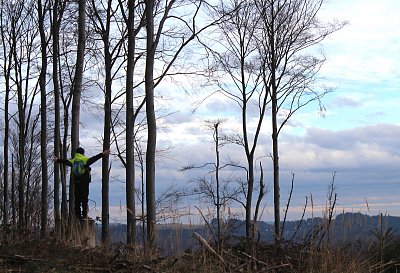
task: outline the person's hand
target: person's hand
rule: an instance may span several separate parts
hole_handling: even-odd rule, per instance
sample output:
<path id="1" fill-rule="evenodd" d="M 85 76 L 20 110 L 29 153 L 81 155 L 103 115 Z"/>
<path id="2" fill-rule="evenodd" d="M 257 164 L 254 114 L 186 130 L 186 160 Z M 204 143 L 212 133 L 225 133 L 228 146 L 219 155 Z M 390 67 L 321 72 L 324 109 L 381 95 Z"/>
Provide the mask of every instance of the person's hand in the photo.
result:
<path id="1" fill-rule="evenodd" d="M 105 149 L 107 150 L 103 151 L 103 155 L 105 156 L 110 154 L 110 149 Z"/>

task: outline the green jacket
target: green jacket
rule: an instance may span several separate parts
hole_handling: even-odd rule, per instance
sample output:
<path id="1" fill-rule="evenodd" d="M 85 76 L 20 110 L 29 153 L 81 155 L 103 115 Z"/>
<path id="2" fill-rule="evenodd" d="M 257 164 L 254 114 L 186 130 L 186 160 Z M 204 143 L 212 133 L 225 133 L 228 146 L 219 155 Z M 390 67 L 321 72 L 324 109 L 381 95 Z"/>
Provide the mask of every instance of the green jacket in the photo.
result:
<path id="1" fill-rule="evenodd" d="M 101 158 L 102 158 L 103 154 L 104 153 L 100 153 L 94 156 L 89 158 L 79 153 L 75 153 L 75 154 L 74 158 L 70 159 L 58 159 L 57 162 L 66 165 L 70 167 L 73 167 L 74 163 L 78 161 L 82 161 L 85 169 L 85 171 L 83 175 L 79 176 L 74 175 L 74 182 L 77 183 L 89 183 L 91 180 L 90 169 L 91 171 L 90 165 L 94 163 Z"/>
<path id="2" fill-rule="evenodd" d="M 79 153 L 75 153 L 75 157 L 74 158 L 67 160 L 70 161 L 73 166 L 73 163 L 76 161 L 83 161 L 85 165 L 86 165 L 89 159 L 89 158 Z"/>

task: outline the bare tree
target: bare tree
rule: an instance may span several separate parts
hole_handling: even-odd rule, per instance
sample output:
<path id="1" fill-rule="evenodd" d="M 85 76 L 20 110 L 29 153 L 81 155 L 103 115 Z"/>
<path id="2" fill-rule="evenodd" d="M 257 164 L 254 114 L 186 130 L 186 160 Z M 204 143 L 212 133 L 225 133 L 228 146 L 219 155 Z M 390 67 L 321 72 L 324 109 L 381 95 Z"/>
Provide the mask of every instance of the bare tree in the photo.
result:
<path id="1" fill-rule="evenodd" d="M 4 128 L 3 151 L 4 162 L 3 181 L 4 188 L 3 193 L 3 205 L 4 209 L 3 214 L 3 220 L 4 224 L 8 225 L 8 221 L 9 211 L 8 213 L 9 201 L 8 191 L 9 185 L 9 136 L 9 105 L 11 88 L 10 85 L 11 78 L 12 60 L 13 53 L 15 44 L 9 35 L 11 30 L 8 28 L 9 24 L 8 23 L 11 18 L 10 17 L 5 5 L 4 1 L 1 1 L 0 14 L 0 29 L 1 33 L 2 55 L 3 64 L 2 62 L 2 75 L 4 78 L 4 91 L 5 95 L 4 112 Z"/>
<path id="2" fill-rule="evenodd" d="M 60 93 L 59 89 L 58 66 L 58 54 L 59 52 L 58 47 L 59 39 L 58 41 L 59 29 L 59 0 L 54 0 L 53 4 L 52 23 L 51 28 L 52 36 L 53 66 L 53 75 L 54 97 L 54 155 L 60 159 Z M 54 168 L 54 212 L 55 232 L 56 236 L 60 236 L 61 232 L 61 225 L 60 202 L 60 169 L 57 163 L 54 163 L 53 170 Z"/>
<path id="3" fill-rule="evenodd" d="M 71 117 L 70 113 L 73 96 L 74 77 L 76 66 L 76 45 L 79 38 L 75 36 L 76 30 L 76 22 L 78 21 L 76 13 L 76 4 L 72 2 L 68 2 L 64 0 L 60 4 L 60 8 L 59 25 L 58 46 L 59 54 L 55 56 L 57 57 L 56 64 L 58 68 L 59 90 L 60 100 L 62 108 L 62 117 L 60 116 L 61 125 L 60 132 L 60 158 L 67 158 L 70 145 L 70 122 Z M 66 166 L 62 165 L 60 167 L 61 191 L 61 217 L 63 222 L 62 229 L 62 233 L 65 234 L 68 222 L 68 201 L 67 178 L 67 170 Z M 69 193 L 73 199 L 73 193 L 72 189 Z"/>
<path id="4" fill-rule="evenodd" d="M 147 215 L 147 240 L 151 249 L 154 245 L 155 235 L 156 214 L 155 203 L 155 162 L 156 140 L 156 135 L 157 131 L 156 126 L 156 121 L 154 107 L 154 69 L 155 51 L 157 46 L 154 34 L 154 0 L 146 0 L 145 14 L 146 18 L 146 50 L 147 54 L 146 58 L 145 79 L 146 105 L 146 113 L 148 128 L 148 136 L 146 154 L 146 193 Z M 175 1 L 171 1 L 172 4 Z"/>
<path id="5" fill-rule="evenodd" d="M 47 50 L 48 40 L 50 35 L 46 33 L 47 26 L 45 26 L 46 20 L 46 14 L 48 11 L 47 0 L 42 6 L 42 0 L 37 1 L 38 22 L 38 26 L 40 35 L 41 57 L 41 65 L 39 79 L 39 85 L 41 97 L 40 115 L 41 117 L 41 142 L 40 140 L 41 148 L 41 160 L 42 182 L 42 188 L 41 203 L 42 207 L 41 214 L 41 237 L 44 238 L 47 236 L 48 210 L 49 207 L 48 202 L 48 175 L 47 152 L 47 96 L 46 87 L 47 57 Z"/>
<path id="6" fill-rule="evenodd" d="M 213 78 L 218 87 L 218 91 L 236 103 L 240 109 L 241 128 L 240 133 L 236 133 L 226 139 L 243 147 L 246 158 L 246 172 L 245 212 L 246 238 L 251 239 L 254 235 L 252 225 L 253 213 L 252 208 L 255 174 L 255 156 L 260 133 L 266 110 L 269 99 L 269 94 L 263 86 L 261 77 L 262 65 L 257 62 L 257 45 L 255 42 L 258 31 L 259 18 L 255 12 L 253 3 L 233 0 L 228 2 L 221 2 L 219 12 L 221 16 L 225 14 L 231 14 L 232 15 L 218 25 L 218 33 L 221 38 L 216 41 L 219 46 L 214 48 L 221 48 L 217 51 L 212 48 L 208 48 L 213 57 L 213 66 L 210 68 L 214 71 Z M 249 131 L 249 119 L 255 119 L 255 131 Z M 250 113 L 256 113 L 252 117 Z M 226 80 L 227 75 L 230 81 Z"/>
<path id="7" fill-rule="evenodd" d="M 140 5 L 136 6 L 134 0 L 128 0 L 128 16 L 125 15 L 128 35 L 127 54 L 126 81 L 126 192 L 127 214 L 127 244 L 134 245 L 136 236 L 135 187 L 135 181 L 134 142 L 134 129 L 136 117 L 139 112 L 134 113 L 134 88 L 133 81 L 136 59 L 135 55 L 136 45 L 136 36 L 141 29 L 144 22 L 143 18 L 144 14 L 140 10 Z M 139 17 L 136 24 L 135 16 Z M 142 107 L 138 107 L 139 110 Z"/>
<path id="8" fill-rule="evenodd" d="M 197 184 L 193 191 L 197 194 L 204 196 L 212 205 L 215 210 L 214 218 L 215 216 L 216 228 L 214 226 L 210 226 L 212 232 L 216 231 L 216 241 L 220 252 L 222 250 L 224 237 L 223 234 L 223 220 L 224 220 L 222 208 L 228 205 L 233 201 L 238 199 L 239 188 L 230 188 L 232 180 L 230 174 L 228 178 L 223 179 L 222 171 L 227 168 L 232 167 L 236 168 L 236 166 L 232 166 L 231 162 L 225 164 L 221 164 L 221 158 L 220 153 L 223 146 L 227 144 L 225 136 L 220 136 L 220 126 L 223 121 L 221 120 L 217 120 L 213 121 L 206 121 L 206 125 L 208 129 L 212 130 L 213 134 L 215 161 L 211 163 L 206 163 L 198 166 L 194 165 L 185 166 L 179 171 L 184 171 L 202 168 L 212 167 L 209 173 L 211 176 L 209 180 L 204 177 L 197 180 Z"/>
<path id="9" fill-rule="evenodd" d="M 279 148 L 278 138 L 281 130 L 294 113 L 315 100 L 319 103 L 320 109 L 323 110 L 321 99 L 329 90 L 322 88 L 317 89 L 314 83 L 318 72 L 325 59 L 323 55 L 318 56 L 310 54 L 308 49 L 318 44 L 328 36 L 343 27 L 345 23 L 339 22 L 334 22 L 327 24 L 322 23 L 317 16 L 325 0 L 314 0 L 310 1 L 296 0 L 257 0 L 255 2 L 260 19 L 260 29 L 258 45 L 260 60 L 263 65 L 263 82 L 271 97 L 272 150 L 274 185 L 274 202 L 275 242 L 280 242 L 280 227 Z"/>
<path id="10" fill-rule="evenodd" d="M 110 39 L 110 32 L 111 22 L 114 12 L 112 7 L 113 3 L 111 0 L 106 2 L 101 1 L 99 2 L 92 0 L 89 6 L 90 14 L 89 18 L 93 25 L 95 35 L 98 34 L 102 42 L 103 50 L 102 54 L 104 60 L 100 60 L 104 67 L 105 78 L 104 81 L 104 88 L 100 86 L 103 90 L 105 95 L 104 106 L 103 150 L 109 149 L 110 145 L 110 137 L 111 133 L 110 129 L 111 123 L 111 103 L 113 63 L 116 63 L 113 59 L 112 52 L 119 52 L 118 47 L 113 51 Z M 102 158 L 102 242 L 107 245 L 109 238 L 109 157 L 108 155 Z"/>
<path id="11" fill-rule="evenodd" d="M 134 32 L 135 24 L 135 0 L 128 0 L 128 16 L 126 24 L 127 24 L 128 35 L 127 56 L 126 94 L 126 147 L 126 193 L 127 215 L 127 244 L 134 245 L 136 236 L 135 201 L 135 179 L 134 156 L 134 149 L 133 134 L 134 130 L 133 103 L 133 79 L 134 71 L 135 39 L 135 30 Z"/>
<path id="12" fill-rule="evenodd" d="M 24 175 L 26 168 L 26 149 L 28 133 L 28 129 L 31 125 L 33 108 L 35 99 L 38 92 L 36 87 L 33 83 L 32 79 L 37 79 L 37 73 L 33 61 L 38 48 L 36 41 L 38 34 L 37 26 L 33 17 L 35 6 L 33 0 L 29 2 L 20 2 L 7 6 L 10 17 L 10 39 L 12 44 L 14 44 L 12 53 L 12 65 L 13 69 L 12 73 L 13 88 L 15 88 L 17 104 L 17 116 L 16 120 L 18 131 L 18 150 L 17 154 L 18 176 L 18 229 L 21 233 L 26 226 L 25 215 L 26 217 L 25 209 L 26 205 L 25 190 L 26 177 Z"/>
<path id="13" fill-rule="evenodd" d="M 40 111 L 38 111 L 30 123 L 27 123 L 27 136 L 25 146 L 25 165 L 23 174 L 25 183 L 25 202 L 26 206 L 24 219 L 25 218 L 26 223 L 25 224 L 26 229 L 36 233 L 42 232 L 42 228 L 41 224 L 42 220 L 42 207 L 43 209 L 42 201 L 40 197 L 42 191 L 41 186 L 41 178 L 42 174 L 41 167 L 41 146 L 40 117 Z"/>
<path id="14" fill-rule="evenodd" d="M 71 127 L 71 156 L 74 157 L 75 151 L 79 144 L 79 132 L 80 110 L 81 97 L 83 76 L 85 52 L 86 28 L 86 0 L 80 0 L 78 3 L 78 9 L 79 13 L 78 22 L 78 40 L 76 61 L 75 74 L 73 84 L 72 116 Z M 69 190 L 69 215 L 72 220 L 74 213 L 74 183 L 72 178 L 71 180 Z"/>
<path id="15" fill-rule="evenodd" d="M 60 23 L 66 4 L 58 0 L 54 0 L 52 8 L 53 9 L 51 26 L 52 38 L 52 50 L 53 54 L 52 59 L 52 75 L 54 91 L 54 155 L 59 158 L 62 158 L 60 151 L 61 142 L 60 129 L 61 118 L 60 113 L 60 82 L 58 61 L 59 59 L 59 43 Z M 54 163 L 53 170 L 54 168 L 54 217 L 56 236 L 61 236 L 61 225 L 65 224 L 67 212 L 60 214 L 60 182 L 61 178 L 60 171 L 60 164 Z M 64 204 L 62 203 L 65 207 L 66 203 L 64 200 Z"/>
<path id="16" fill-rule="evenodd" d="M 17 123 L 18 119 L 15 119 L 10 128 L 10 132 L 12 152 L 16 154 L 15 169 L 14 167 L 12 189 L 15 185 L 18 189 L 17 192 L 12 191 L 12 210 L 13 218 L 18 216 L 18 221 L 14 222 L 18 224 L 18 232 L 20 233 L 25 230 L 28 230 L 36 234 L 38 234 L 41 227 L 41 200 L 40 196 L 41 192 L 41 174 L 40 151 L 40 131 L 39 126 L 40 112 L 37 110 L 35 116 L 26 123 L 25 131 L 26 133 L 25 142 L 23 148 L 23 153 L 20 152 L 20 136 L 21 134 L 19 126 Z M 18 181 L 16 186 L 14 182 L 22 177 L 22 186 Z M 22 211 L 19 205 L 22 201 L 24 208 Z M 16 200 L 18 203 L 18 210 L 14 205 Z M 19 156 L 23 154 L 24 158 L 20 160 Z M 20 165 L 22 161 L 24 165 L 22 169 Z M 22 223 L 20 222 L 21 218 L 25 221 Z"/>
<path id="17" fill-rule="evenodd" d="M 217 209 L 217 232 L 219 248 L 221 248 L 221 208 L 220 185 L 220 178 L 219 173 L 220 169 L 220 149 L 221 143 L 220 145 L 219 129 L 220 121 L 216 121 L 213 125 L 214 126 L 213 137 L 215 145 L 215 154 L 216 156 L 215 167 L 216 195 L 216 199 L 214 202 Z"/>
<path id="18" fill-rule="evenodd" d="M 193 190 L 196 194 L 200 194 L 211 200 L 212 205 L 216 207 L 216 217 L 217 227 L 216 229 L 217 241 L 220 246 L 221 234 L 221 206 L 224 204 L 225 200 L 221 200 L 221 190 L 222 186 L 220 174 L 222 168 L 226 167 L 226 165 L 221 168 L 220 155 L 220 148 L 224 145 L 221 142 L 219 127 L 222 122 L 221 119 L 213 122 L 206 121 L 207 125 L 207 128 L 211 128 L 213 131 L 213 135 L 215 158 L 215 162 L 211 163 L 211 162 L 200 165 L 190 165 L 182 167 L 179 171 L 185 171 L 197 169 L 206 168 L 212 165 L 212 169 L 208 172 L 213 174 L 209 181 L 205 177 L 197 180 L 197 187 Z"/>
<path id="19" fill-rule="evenodd" d="M 112 85 L 114 80 L 118 78 L 118 75 L 122 75 L 122 69 L 127 61 L 127 83 L 126 93 L 127 103 L 126 141 L 130 143 L 126 145 L 126 154 L 127 162 L 125 165 L 127 173 L 127 199 L 128 221 L 128 240 L 135 239 L 129 235 L 132 230 L 132 212 L 134 215 L 134 203 L 131 203 L 131 199 L 134 195 L 133 152 L 133 128 L 134 124 L 133 101 L 133 74 L 136 61 L 135 52 L 135 42 L 136 36 L 142 25 L 140 12 L 136 11 L 140 8 L 135 7 L 135 1 L 128 3 L 128 11 L 125 10 L 126 2 L 120 1 L 108 1 L 106 4 L 92 0 L 90 10 L 91 17 L 93 24 L 94 32 L 98 34 L 103 44 L 102 56 L 105 60 L 100 63 L 104 63 L 104 88 L 105 98 L 104 108 L 105 108 L 103 145 L 105 150 L 109 147 L 111 143 L 112 109 L 113 103 L 123 96 L 123 92 L 113 93 Z M 109 163 L 107 158 L 103 158 L 103 205 L 102 227 L 104 227 L 103 234 L 108 234 L 108 230 L 104 230 L 108 227 L 108 197 L 108 185 L 109 181 L 108 174 Z M 128 32 L 128 57 L 126 60 L 125 37 Z M 135 11 L 139 14 L 138 26 L 135 24 L 134 15 Z"/>
<path id="20" fill-rule="evenodd" d="M 194 41 L 198 35 L 216 23 L 221 17 L 212 22 L 199 27 L 198 20 L 200 11 L 203 7 L 208 5 L 206 1 L 201 0 L 197 0 L 190 3 L 191 6 L 186 9 L 192 11 L 187 14 L 182 14 L 178 9 L 187 3 L 175 0 L 168 1 L 165 3 L 161 1 L 146 0 L 145 14 L 146 22 L 146 41 L 145 82 L 147 127 L 146 167 L 146 198 L 147 220 L 147 230 L 148 244 L 149 248 L 154 248 L 156 215 L 155 202 L 155 181 L 156 177 L 155 172 L 155 160 L 157 133 L 157 127 L 155 111 L 155 89 L 162 81 L 165 77 L 182 74 L 183 75 L 199 75 L 194 71 L 187 68 L 183 62 L 178 66 L 179 61 L 178 57 L 182 55 L 190 42 Z M 161 71 L 155 70 L 155 60 L 162 62 Z M 168 24 L 168 30 L 165 29 Z"/>

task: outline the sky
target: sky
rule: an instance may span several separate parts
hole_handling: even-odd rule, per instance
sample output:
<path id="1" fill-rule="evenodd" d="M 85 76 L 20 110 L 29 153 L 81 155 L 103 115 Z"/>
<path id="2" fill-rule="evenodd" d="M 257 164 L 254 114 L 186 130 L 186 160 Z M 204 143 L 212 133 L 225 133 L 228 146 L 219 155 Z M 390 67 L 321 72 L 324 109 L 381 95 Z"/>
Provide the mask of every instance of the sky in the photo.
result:
<path id="1" fill-rule="evenodd" d="M 294 174 L 294 189 L 288 219 L 299 219 L 307 196 L 312 196 L 314 209 L 307 209 L 306 217 L 321 214 L 327 200 L 328 185 L 334 180 L 337 196 L 337 212 L 359 212 L 373 214 L 381 213 L 400 216 L 400 50 L 400 19 L 399 14 L 400 2 L 396 0 L 332 0 L 326 4 L 320 15 L 323 20 L 345 20 L 349 23 L 341 30 L 333 34 L 321 44 L 328 59 L 318 75 L 321 81 L 334 88 L 334 92 L 328 94 L 322 99 L 327 111 L 324 116 L 318 115 L 318 105 L 311 105 L 298 112 L 283 130 L 280 137 L 281 203 L 282 209 L 286 204 L 292 176 Z M 184 165 L 209 163 L 214 160 L 212 133 L 206 129 L 204 120 L 222 117 L 226 119 L 220 130 L 232 130 L 239 120 L 227 110 L 234 106 L 218 97 L 207 99 L 194 114 L 193 108 L 198 97 L 190 96 L 171 87 L 164 90 L 164 96 L 169 97 L 176 112 L 160 121 L 164 127 L 158 130 L 158 147 L 172 147 L 170 154 L 157 162 L 156 175 L 158 194 L 169 185 L 189 188 L 198 177 L 209 176 L 206 171 L 178 172 Z M 111 221 L 123 221 L 125 215 L 124 206 L 125 190 L 122 182 L 112 178 L 110 186 Z M 94 168 L 90 197 L 91 216 L 101 215 L 100 162 Z M 264 156 L 266 183 L 270 190 L 264 200 L 263 220 L 273 221 L 272 162 Z M 261 157 L 271 153 L 270 126 L 265 123 L 259 145 Z M 100 152 L 101 146 L 93 143 L 93 128 L 87 123 L 87 154 Z M 222 160 L 230 158 L 245 158 L 241 150 L 223 147 Z M 124 172 L 118 159 L 114 156 L 111 177 L 120 175 Z"/>

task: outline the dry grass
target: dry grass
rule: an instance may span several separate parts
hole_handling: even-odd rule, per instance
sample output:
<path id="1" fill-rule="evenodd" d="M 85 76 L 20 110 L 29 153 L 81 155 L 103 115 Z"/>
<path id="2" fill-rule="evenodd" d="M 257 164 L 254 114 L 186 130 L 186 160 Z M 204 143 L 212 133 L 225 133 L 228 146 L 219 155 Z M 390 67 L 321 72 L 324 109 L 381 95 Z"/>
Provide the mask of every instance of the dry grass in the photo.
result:
<path id="1" fill-rule="evenodd" d="M 4 244 L 0 245 L 0 272 L 144 272 L 163 272 L 168 273 L 191 272 L 211 272 L 215 273 L 224 272 L 289 272 L 330 273 L 334 272 L 365 273 L 369 272 L 374 273 L 386 272 L 384 265 L 373 258 L 350 250 L 333 246 L 316 249 L 299 245 L 290 245 L 286 247 L 277 248 L 273 245 L 261 245 L 249 247 L 239 245 L 225 249 L 220 253 L 222 260 L 217 256 L 204 248 L 192 253 L 185 253 L 179 256 L 150 258 L 125 247 L 114 249 L 107 249 L 100 247 L 90 249 L 82 247 L 72 247 L 66 244 L 52 240 L 36 241 L 22 242 L 10 245 Z"/>
<path id="2" fill-rule="evenodd" d="M 400 272 L 400 237 L 390 229 L 386 229 L 381 226 L 371 237 L 371 242 L 363 247 L 358 244 L 349 244 L 345 246 L 324 240 L 322 244 L 316 238 L 312 238 L 308 242 L 301 244 L 286 242 L 278 247 L 273 244 L 248 244 L 238 238 L 233 245 L 226 245 L 218 252 L 216 246 L 198 238 L 198 247 L 183 253 L 174 250 L 166 257 L 145 255 L 143 249 L 133 249 L 123 245 L 115 246 L 106 248 L 102 247 L 89 248 L 82 246 L 72 246 L 71 240 L 64 242 L 53 239 L 41 240 L 23 239 L 11 241 L 4 236 L 0 236 L 4 239 L 0 244 L 0 272 L 59 272 L 63 273 L 88 272 L 111 272 L 192 273 L 237 273 L 263 272 L 276 273 L 367 273 L 383 273 Z M 166 238 L 164 244 L 174 244 L 178 247 L 183 237 L 179 235 L 179 228 L 172 237 Z M 347 230 L 351 227 L 345 226 Z"/>

